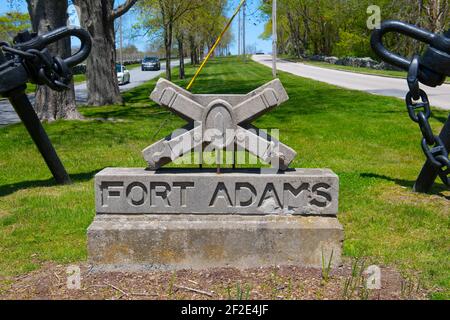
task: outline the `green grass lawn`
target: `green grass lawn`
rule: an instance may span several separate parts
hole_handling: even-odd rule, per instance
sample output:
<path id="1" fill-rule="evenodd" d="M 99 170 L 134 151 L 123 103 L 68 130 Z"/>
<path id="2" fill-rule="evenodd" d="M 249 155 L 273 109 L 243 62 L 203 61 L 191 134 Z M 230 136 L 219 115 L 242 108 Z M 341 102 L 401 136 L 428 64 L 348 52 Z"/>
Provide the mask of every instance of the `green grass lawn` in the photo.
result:
<path id="1" fill-rule="evenodd" d="M 345 228 L 344 254 L 348 257 L 370 257 L 370 263 L 393 265 L 414 278 L 419 277 L 421 283 L 434 291 L 432 298 L 450 298 L 449 232 L 450 194 L 439 181 L 431 195 L 414 194 L 410 190 L 425 158 L 419 148 L 420 130 L 409 119 L 402 101 L 394 98 L 382 97 L 336 87 L 280 72 L 280 77 L 290 97 L 290 101 L 254 122 L 259 128 L 280 128 L 280 140 L 293 148 L 299 153 L 292 166 L 311 168 L 332 168 L 340 176 L 340 220 Z M 75 184 L 68 186 L 55 186 L 49 172 L 21 123 L 0 129 L 0 275 L 20 274 L 37 268 L 45 261 L 67 263 L 86 260 L 86 230 L 95 216 L 93 178 L 94 174 L 106 167 L 144 167 L 146 164 L 141 155 L 141 150 L 183 125 L 183 120 L 151 102 L 148 97 L 157 80 L 124 93 L 125 105 L 81 109 L 87 121 L 60 121 L 44 125 Z M 221 58 L 210 62 L 192 88 L 194 93 L 246 93 L 271 80 L 271 70 L 254 62 L 245 63 L 235 58 Z M 434 110 L 431 123 L 436 133 L 441 128 L 448 112 Z M 195 70 L 188 66 L 186 80 L 176 82 L 182 86 L 186 85 Z"/>

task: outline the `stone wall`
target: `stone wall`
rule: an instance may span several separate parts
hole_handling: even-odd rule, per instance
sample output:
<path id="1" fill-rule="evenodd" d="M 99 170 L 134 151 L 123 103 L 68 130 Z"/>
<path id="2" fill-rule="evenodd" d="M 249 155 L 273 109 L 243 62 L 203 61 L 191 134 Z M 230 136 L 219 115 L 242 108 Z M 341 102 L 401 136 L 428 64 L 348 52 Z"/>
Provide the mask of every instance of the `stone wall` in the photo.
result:
<path id="1" fill-rule="evenodd" d="M 347 66 L 356 67 L 362 67 L 374 69 L 379 70 L 401 70 L 393 66 L 384 62 L 379 62 L 369 57 L 360 58 L 358 57 L 346 57 L 340 58 L 332 56 L 327 56 L 315 55 L 313 56 L 309 56 L 305 57 L 305 60 L 324 62 L 332 64 Z"/>

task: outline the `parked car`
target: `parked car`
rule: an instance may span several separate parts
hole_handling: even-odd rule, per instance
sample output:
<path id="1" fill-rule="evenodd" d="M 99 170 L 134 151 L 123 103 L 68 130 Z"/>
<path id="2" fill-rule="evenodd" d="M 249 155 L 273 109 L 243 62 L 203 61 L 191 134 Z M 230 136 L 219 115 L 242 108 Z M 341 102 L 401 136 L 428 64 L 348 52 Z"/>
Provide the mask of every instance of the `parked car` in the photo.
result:
<path id="1" fill-rule="evenodd" d="M 119 85 L 123 85 L 129 83 L 130 83 L 130 77 L 131 79 L 130 73 L 125 66 L 124 66 L 120 64 L 116 64 L 116 72 Z"/>
<path id="2" fill-rule="evenodd" d="M 159 58 L 155 57 L 145 57 L 142 61 L 141 67 L 142 71 L 148 71 L 150 70 L 157 71 L 161 70 L 161 64 Z"/>

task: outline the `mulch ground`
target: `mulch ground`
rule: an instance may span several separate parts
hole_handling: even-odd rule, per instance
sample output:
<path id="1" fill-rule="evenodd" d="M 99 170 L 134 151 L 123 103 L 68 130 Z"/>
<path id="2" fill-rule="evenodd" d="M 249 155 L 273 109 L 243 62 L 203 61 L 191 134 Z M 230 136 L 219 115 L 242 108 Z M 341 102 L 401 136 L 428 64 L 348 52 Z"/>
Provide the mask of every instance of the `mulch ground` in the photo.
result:
<path id="1" fill-rule="evenodd" d="M 81 285 L 79 289 L 69 289 L 67 285 L 67 265 L 59 265 L 48 263 L 38 270 L 22 276 L 10 278 L 0 278 L 0 299 L 102 299 L 123 300 L 146 299 L 156 300 L 165 299 L 234 299 L 246 299 L 259 300 L 266 299 L 307 300 L 320 299 L 324 300 L 339 299 L 426 299 L 429 293 L 416 281 L 405 279 L 394 268 L 382 267 L 382 288 L 378 290 L 368 290 L 365 285 L 365 275 L 354 264 L 348 263 L 330 273 L 329 277 L 325 281 L 320 269 L 292 267 L 277 267 L 242 270 L 227 268 L 201 271 L 183 270 L 174 272 L 164 271 L 140 272 L 103 272 L 93 271 L 88 264 L 79 265 L 81 272 Z"/>

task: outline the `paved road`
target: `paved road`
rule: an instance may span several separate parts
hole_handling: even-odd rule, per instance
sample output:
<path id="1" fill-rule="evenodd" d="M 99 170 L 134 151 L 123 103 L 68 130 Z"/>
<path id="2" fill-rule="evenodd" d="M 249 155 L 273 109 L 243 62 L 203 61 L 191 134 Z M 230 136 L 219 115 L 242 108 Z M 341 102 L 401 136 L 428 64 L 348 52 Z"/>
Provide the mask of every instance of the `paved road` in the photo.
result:
<path id="1" fill-rule="evenodd" d="M 290 62 L 279 59 L 277 66 L 279 70 L 291 73 L 299 76 L 316 80 L 345 88 L 357 90 L 379 95 L 390 96 L 404 99 L 408 89 L 406 81 L 402 79 L 353 73 L 344 71 L 330 69 L 307 65 L 300 63 Z M 450 85 L 446 84 L 437 88 L 431 88 L 422 85 L 422 88 L 427 92 L 432 105 L 440 108 L 450 110 Z M 272 67 L 272 59 L 270 55 L 254 55 L 252 59 L 268 67 Z"/>
<path id="2" fill-rule="evenodd" d="M 161 71 L 141 71 L 140 67 L 130 70 L 131 78 L 131 83 L 119 87 L 122 92 L 123 92 L 131 89 L 141 85 L 146 82 L 155 78 L 165 71 L 166 67 L 164 61 L 161 65 Z M 21 122 L 8 100 L 0 100 L 0 126 Z M 82 104 L 86 103 L 87 99 L 87 92 L 86 83 L 80 83 L 75 86 L 76 99 L 78 103 Z M 180 63 L 177 61 L 172 61 L 172 66 L 176 67 Z M 34 97 L 33 95 L 29 95 L 31 102 L 33 103 Z M 185 63 L 189 63 L 188 59 Z"/>

